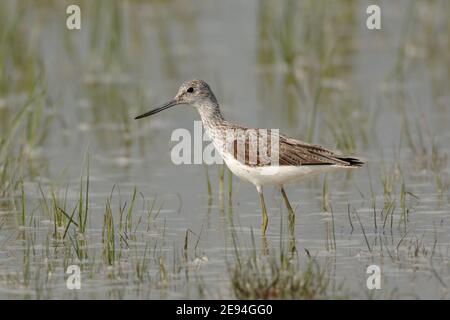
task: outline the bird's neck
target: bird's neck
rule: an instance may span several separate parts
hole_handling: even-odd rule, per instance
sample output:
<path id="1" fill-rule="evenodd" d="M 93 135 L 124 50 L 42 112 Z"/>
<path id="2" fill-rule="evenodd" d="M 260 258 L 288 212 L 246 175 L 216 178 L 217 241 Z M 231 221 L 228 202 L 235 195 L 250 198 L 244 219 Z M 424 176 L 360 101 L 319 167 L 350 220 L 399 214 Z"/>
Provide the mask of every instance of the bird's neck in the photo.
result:
<path id="1" fill-rule="evenodd" d="M 199 104 L 197 108 L 202 120 L 204 126 L 207 127 L 213 127 L 219 125 L 225 121 L 225 120 L 222 114 L 221 114 L 219 106 L 217 102 L 209 101 Z"/>

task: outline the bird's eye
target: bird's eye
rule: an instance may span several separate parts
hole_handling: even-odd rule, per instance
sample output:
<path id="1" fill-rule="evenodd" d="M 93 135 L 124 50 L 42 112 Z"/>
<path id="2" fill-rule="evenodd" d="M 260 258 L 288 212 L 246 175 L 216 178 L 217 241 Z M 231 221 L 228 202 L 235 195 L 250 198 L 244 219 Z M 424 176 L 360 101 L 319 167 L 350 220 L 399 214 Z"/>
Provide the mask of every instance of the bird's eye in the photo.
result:
<path id="1" fill-rule="evenodd" d="M 188 93 L 192 93 L 194 91 L 193 87 L 189 87 L 187 90 Z"/>

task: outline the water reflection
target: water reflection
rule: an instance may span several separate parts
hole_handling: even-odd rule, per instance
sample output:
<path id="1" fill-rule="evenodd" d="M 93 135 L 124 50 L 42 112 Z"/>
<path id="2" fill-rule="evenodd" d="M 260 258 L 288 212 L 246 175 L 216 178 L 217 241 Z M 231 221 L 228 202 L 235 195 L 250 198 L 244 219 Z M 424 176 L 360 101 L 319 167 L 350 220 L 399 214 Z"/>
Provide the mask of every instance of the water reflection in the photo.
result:
<path id="1" fill-rule="evenodd" d="M 32 1 L 6 1 L 0 10 L 0 216 L 0 296 L 7 298 L 133 298 L 236 297 L 239 292 L 230 287 L 242 283 L 269 284 L 273 279 L 256 269 L 249 269 L 260 278 L 247 278 L 248 254 L 257 256 L 268 275 L 288 275 L 284 288 L 301 270 L 328 281 L 313 282 L 332 298 L 345 278 L 353 297 L 368 297 L 364 288 L 367 264 L 381 264 L 386 277 L 385 297 L 415 296 L 440 298 L 448 280 L 448 256 L 444 249 L 450 241 L 447 215 L 449 207 L 448 136 L 448 72 L 449 66 L 448 3 L 404 1 L 384 3 L 386 29 L 381 33 L 369 33 L 364 26 L 365 3 L 357 1 L 275 1 L 265 0 L 225 3 L 162 1 L 81 1 L 85 24 L 80 32 L 69 32 L 56 18 L 64 11 L 61 4 L 42 2 L 38 6 Z M 224 166 L 176 166 L 170 161 L 171 133 L 176 128 L 191 128 L 196 115 L 186 110 L 142 123 L 132 121 L 134 115 L 172 94 L 180 82 L 193 77 L 205 78 L 218 88 L 224 112 L 239 123 L 275 128 L 305 140 L 366 156 L 371 170 L 327 177 L 325 182 L 317 178 L 286 190 L 295 201 L 288 204 L 285 191 L 281 193 L 287 212 L 280 208 L 278 195 L 266 198 L 270 222 L 267 237 L 252 236 L 260 228 L 261 216 L 254 188 L 234 178 Z M 85 231 L 68 222 L 74 208 L 79 208 L 79 175 L 88 149 L 91 161 L 89 217 Z M 69 264 L 82 264 L 87 290 L 79 293 L 63 291 L 60 276 Z M 271 290 L 262 292 L 272 298 L 281 293 L 291 297 L 292 292 Z M 140 204 L 127 214 L 135 189 Z M 312 258 L 321 272 L 307 268 Z M 116 184 L 123 188 L 112 196 L 111 187 Z M 287 255 L 292 266 L 279 257 Z M 26 197 L 22 202 L 22 179 Z M 302 209 L 294 208 L 298 200 Z"/>

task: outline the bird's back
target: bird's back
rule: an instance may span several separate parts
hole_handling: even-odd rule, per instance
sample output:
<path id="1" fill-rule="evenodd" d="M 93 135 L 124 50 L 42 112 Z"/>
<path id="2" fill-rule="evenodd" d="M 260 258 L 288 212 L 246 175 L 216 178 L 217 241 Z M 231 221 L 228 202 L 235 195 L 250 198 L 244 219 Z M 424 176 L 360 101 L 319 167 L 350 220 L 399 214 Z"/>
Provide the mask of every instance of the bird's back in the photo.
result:
<path id="1" fill-rule="evenodd" d="M 274 165 L 283 166 L 336 166 L 354 168 L 362 166 L 364 162 L 359 159 L 342 155 L 325 148 L 319 145 L 310 144 L 288 136 L 280 134 L 278 130 L 272 129 L 250 128 L 245 127 L 234 124 L 224 120 L 220 125 L 215 125 L 209 133 L 211 138 L 220 140 L 226 147 L 225 151 L 235 159 L 247 166 L 270 166 Z"/>

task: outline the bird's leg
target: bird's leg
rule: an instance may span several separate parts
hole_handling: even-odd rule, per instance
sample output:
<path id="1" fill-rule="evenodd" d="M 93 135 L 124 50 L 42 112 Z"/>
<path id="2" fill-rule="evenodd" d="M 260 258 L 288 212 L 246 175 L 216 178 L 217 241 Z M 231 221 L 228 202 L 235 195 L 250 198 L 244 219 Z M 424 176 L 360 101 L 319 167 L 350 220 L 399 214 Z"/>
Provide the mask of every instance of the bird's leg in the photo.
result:
<path id="1" fill-rule="evenodd" d="M 265 236 L 268 222 L 267 210 L 266 209 L 263 192 L 262 186 L 257 186 L 257 190 L 259 195 L 260 205 L 262 212 L 262 221 L 261 230 L 262 236 L 266 237 Z"/>
<path id="2" fill-rule="evenodd" d="M 287 209 L 290 215 L 292 215 L 294 218 L 295 220 L 295 215 L 294 211 L 291 206 L 284 189 L 281 185 L 280 190 L 280 191 L 282 195 Z"/>
<path id="3" fill-rule="evenodd" d="M 261 252 L 263 256 L 267 256 L 269 252 L 268 249 L 267 239 L 265 235 L 263 235 L 262 238 Z"/>
<path id="4" fill-rule="evenodd" d="M 290 234 L 290 248 L 292 253 L 295 253 L 296 249 L 295 242 L 295 213 L 290 204 L 285 191 L 283 187 L 281 185 L 280 187 L 280 191 L 284 200 L 286 207 L 288 211 L 289 232 Z"/>

